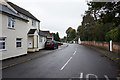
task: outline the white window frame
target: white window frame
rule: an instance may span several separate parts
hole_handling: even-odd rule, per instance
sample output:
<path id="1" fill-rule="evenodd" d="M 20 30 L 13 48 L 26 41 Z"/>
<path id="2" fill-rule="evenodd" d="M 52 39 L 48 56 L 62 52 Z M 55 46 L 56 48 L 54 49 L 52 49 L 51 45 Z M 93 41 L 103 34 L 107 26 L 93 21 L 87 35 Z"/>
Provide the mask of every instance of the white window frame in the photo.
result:
<path id="1" fill-rule="evenodd" d="M 5 45 L 5 48 L 4 49 L 0 49 L 0 51 L 6 50 L 6 38 L 2 37 L 0 39 L 4 39 L 5 40 L 0 40 L 0 43 L 5 43 L 4 47 Z"/>
<path id="2" fill-rule="evenodd" d="M 36 26 L 36 21 L 34 20 L 32 20 L 32 26 Z"/>
<path id="3" fill-rule="evenodd" d="M 22 42 L 22 38 L 16 38 L 16 48 L 21 48 L 22 48 Z M 19 42 L 21 43 L 21 46 L 19 47 L 17 45 L 18 41 Z M 18 40 L 18 39 L 19 39 L 20 40 Z"/>
<path id="4" fill-rule="evenodd" d="M 15 19 L 11 17 L 8 17 L 8 28 L 13 29 L 15 28 Z"/>

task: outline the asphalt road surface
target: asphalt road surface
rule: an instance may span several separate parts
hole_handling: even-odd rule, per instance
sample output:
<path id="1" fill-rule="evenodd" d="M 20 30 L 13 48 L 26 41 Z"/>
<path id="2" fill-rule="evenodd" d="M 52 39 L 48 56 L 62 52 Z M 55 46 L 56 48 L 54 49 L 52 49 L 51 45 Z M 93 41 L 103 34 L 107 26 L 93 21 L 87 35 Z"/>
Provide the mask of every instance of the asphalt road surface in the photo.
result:
<path id="1" fill-rule="evenodd" d="M 116 78 L 118 73 L 117 74 L 118 66 L 111 61 L 104 57 L 102 57 L 100 53 L 93 50 L 84 46 L 75 44 L 69 44 L 69 46 L 61 50 L 57 50 L 50 54 L 40 57 L 24 63 L 20 64 L 17 65 L 3 70 L 3 78 L 107 78 L 105 79 L 109 80 L 109 78 Z"/>

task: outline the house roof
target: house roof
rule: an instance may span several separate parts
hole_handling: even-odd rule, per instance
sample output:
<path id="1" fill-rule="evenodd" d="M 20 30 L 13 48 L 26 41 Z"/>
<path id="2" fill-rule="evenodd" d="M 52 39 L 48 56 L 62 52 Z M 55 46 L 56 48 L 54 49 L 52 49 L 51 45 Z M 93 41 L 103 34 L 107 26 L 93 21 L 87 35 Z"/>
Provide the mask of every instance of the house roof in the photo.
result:
<path id="1" fill-rule="evenodd" d="M 39 35 L 42 36 L 47 37 L 47 35 L 43 32 L 40 30 L 39 31 Z"/>
<path id="2" fill-rule="evenodd" d="M 30 29 L 28 33 L 29 34 L 34 34 L 37 29 Z"/>
<path id="3" fill-rule="evenodd" d="M 0 4 L 0 12 L 1 12 L 9 16 L 11 16 L 21 19 L 25 21 L 29 21 L 28 20 L 20 16 L 10 8 L 8 6 Z"/>
<path id="4" fill-rule="evenodd" d="M 42 31 L 43 33 L 47 35 L 47 37 L 52 37 L 53 35 L 54 34 L 50 33 L 50 31 Z"/>
<path id="5" fill-rule="evenodd" d="M 7 1 L 8 4 L 12 7 L 18 12 L 22 14 L 27 16 L 27 17 L 31 18 L 40 22 L 39 20 L 28 11 L 20 7 L 15 4 L 14 4 L 11 2 Z"/>

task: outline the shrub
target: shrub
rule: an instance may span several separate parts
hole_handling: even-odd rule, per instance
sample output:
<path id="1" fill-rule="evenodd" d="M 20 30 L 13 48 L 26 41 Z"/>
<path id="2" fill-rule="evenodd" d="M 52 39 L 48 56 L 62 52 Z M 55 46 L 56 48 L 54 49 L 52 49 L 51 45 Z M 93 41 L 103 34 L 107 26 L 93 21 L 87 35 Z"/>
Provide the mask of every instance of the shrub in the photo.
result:
<path id="1" fill-rule="evenodd" d="M 106 33 L 105 40 L 108 41 L 113 40 L 115 42 L 120 42 L 120 26 L 118 27 L 117 27 L 113 29 Z"/>

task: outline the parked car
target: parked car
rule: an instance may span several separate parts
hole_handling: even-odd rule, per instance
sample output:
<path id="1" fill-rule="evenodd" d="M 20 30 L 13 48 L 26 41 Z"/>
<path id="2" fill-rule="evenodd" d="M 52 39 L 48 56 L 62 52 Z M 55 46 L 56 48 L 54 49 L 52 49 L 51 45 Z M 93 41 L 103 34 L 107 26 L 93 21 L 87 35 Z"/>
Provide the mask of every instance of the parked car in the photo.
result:
<path id="1" fill-rule="evenodd" d="M 58 49 L 58 43 L 56 41 L 52 40 L 48 41 L 46 41 L 45 46 L 46 49 Z"/>

